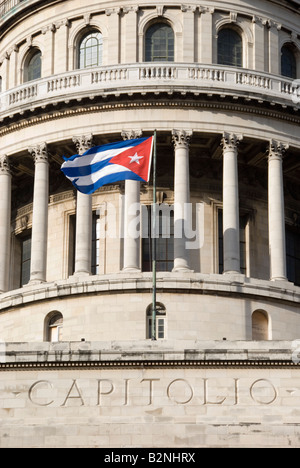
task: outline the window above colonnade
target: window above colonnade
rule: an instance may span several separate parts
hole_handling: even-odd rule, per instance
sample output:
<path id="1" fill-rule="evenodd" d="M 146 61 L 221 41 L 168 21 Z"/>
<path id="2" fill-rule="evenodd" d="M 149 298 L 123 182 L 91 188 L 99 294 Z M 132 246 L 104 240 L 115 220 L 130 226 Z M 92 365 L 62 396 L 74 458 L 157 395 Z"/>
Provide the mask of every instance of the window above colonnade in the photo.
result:
<path id="1" fill-rule="evenodd" d="M 145 37 L 145 62 L 170 62 L 174 61 L 175 53 L 175 45 L 174 32 L 171 26 L 164 22 L 159 22 L 153 24 L 147 29 Z"/>
<path id="2" fill-rule="evenodd" d="M 295 49 L 292 44 L 286 44 L 282 47 L 281 52 L 281 74 L 286 77 L 293 79 L 297 79 L 297 53 Z"/>
<path id="3" fill-rule="evenodd" d="M 235 30 L 227 27 L 218 32 L 218 64 L 221 65 L 239 67 L 243 67 L 243 41 L 241 35 Z"/>
<path id="4" fill-rule="evenodd" d="M 87 32 L 80 40 L 78 46 L 78 68 L 83 69 L 102 65 L 103 51 L 103 39 L 102 35 L 98 30 L 94 29 Z"/>
<path id="5" fill-rule="evenodd" d="M 23 78 L 24 82 L 27 82 L 39 79 L 42 75 L 42 55 L 40 50 L 36 48 L 33 48 L 28 54 L 25 60 L 24 67 L 24 74 Z"/>

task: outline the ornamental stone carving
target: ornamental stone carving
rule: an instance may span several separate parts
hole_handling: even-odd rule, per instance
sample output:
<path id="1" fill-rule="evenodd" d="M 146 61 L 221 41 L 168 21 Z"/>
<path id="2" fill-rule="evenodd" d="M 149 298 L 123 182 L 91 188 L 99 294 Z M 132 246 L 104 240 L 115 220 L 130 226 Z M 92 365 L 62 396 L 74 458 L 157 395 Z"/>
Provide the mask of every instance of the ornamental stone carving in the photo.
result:
<path id="1" fill-rule="evenodd" d="M 28 147 L 28 151 L 32 156 L 36 165 L 38 163 L 41 162 L 48 162 L 48 158 L 47 143 L 45 143 L 45 142 L 32 147 Z"/>
<path id="2" fill-rule="evenodd" d="M 237 149 L 239 145 L 243 138 L 243 136 L 241 135 L 230 134 L 225 132 L 223 135 L 222 141 L 221 144 L 223 147 L 224 152 L 233 151 L 237 151 Z"/>
<path id="3" fill-rule="evenodd" d="M 93 145 L 93 134 L 88 134 L 90 135 L 75 136 L 72 140 L 76 147 L 78 154 L 82 154 L 90 149 Z"/>
<path id="4" fill-rule="evenodd" d="M 8 156 L 6 155 L 1 155 L 0 158 L 0 174 L 9 174 L 11 173 L 10 168 L 9 162 L 8 160 Z"/>
<path id="5" fill-rule="evenodd" d="M 142 134 L 142 131 L 140 130 L 123 130 L 121 134 L 123 140 L 128 140 L 140 138 Z"/>
<path id="6" fill-rule="evenodd" d="M 172 132 L 172 140 L 175 147 L 176 148 L 180 147 L 184 147 L 187 148 L 190 144 L 191 139 L 192 135 L 192 131 L 179 130 L 175 130 L 175 128 Z"/>
<path id="7" fill-rule="evenodd" d="M 282 159 L 285 155 L 289 148 L 289 145 L 275 140 L 271 140 L 270 145 L 268 151 L 268 157 L 273 159 L 276 158 Z"/>

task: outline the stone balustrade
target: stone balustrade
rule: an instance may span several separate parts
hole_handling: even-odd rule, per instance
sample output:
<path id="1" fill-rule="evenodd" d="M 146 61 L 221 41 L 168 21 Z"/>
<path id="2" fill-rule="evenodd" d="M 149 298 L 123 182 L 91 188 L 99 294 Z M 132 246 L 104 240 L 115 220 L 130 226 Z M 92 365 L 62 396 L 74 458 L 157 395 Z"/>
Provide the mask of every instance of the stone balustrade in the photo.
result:
<path id="1" fill-rule="evenodd" d="M 1 117 L 10 116 L 28 109 L 36 108 L 61 101 L 101 95 L 114 95 L 151 92 L 160 93 L 180 92 L 184 94 L 190 92 L 197 95 L 201 93 L 226 95 L 240 98 L 263 100 L 299 108 L 300 98 L 300 80 L 293 80 L 271 74 L 214 65 L 180 64 L 167 64 L 163 63 L 155 64 L 142 63 L 140 64 L 109 66 L 82 70 L 78 70 L 26 83 L 0 94 L 0 106 Z"/>

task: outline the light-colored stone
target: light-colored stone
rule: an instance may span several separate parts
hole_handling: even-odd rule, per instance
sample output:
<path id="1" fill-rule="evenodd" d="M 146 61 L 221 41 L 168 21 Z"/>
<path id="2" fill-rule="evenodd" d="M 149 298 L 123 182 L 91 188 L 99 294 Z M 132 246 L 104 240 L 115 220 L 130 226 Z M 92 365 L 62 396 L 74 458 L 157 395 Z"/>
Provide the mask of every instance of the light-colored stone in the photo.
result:
<path id="1" fill-rule="evenodd" d="M 300 288 L 287 280 L 285 245 L 285 226 L 299 233 L 300 193 L 299 81 L 281 75 L 281 47 L 287 44 L 295 54 L 299 79 L 299 14 L 294 1 L 252 0 L 250 10 L 247 2 L 226 0 L 200 5 L 197 1 L 125 4 L 115 0 L 43 2 L 10 0 L 2 2 L 0 16 L 0 130 L 1 150 L 0 165 L 0 447 L 173 447 L 299 447 L 299 391 Z M 76 193 L 60 171 L 61 157 L 83 152 L 93 144 L 102 145 L 142 134 L 149 137 L 157 129 L 158 201 L 174 208 L 175 223 L 181 221 L 184 204 L 192 202 L 192 228 L 197 242 L 186 233 L 168 246 L 168 272 L 157 273 L 157 297 L 161 310 L 158 324 L 165 337 L 149 341 L 149 311 L 152 301 L 152 274 L 147 272 L 143 260 L 146 246 L 140 234 L 134 240 L 127 237 L 132 202 L 148 207 L 153 201 L 152 184 L 120 183 L 100 189 L 90 197 Z M 148 27 L 156 22 L 170 25 L 174 33 L 174 62 L 145 62 L 145 39 Z M 232 28 L 243 37 L 242 68 L 218 65 L 218 36 L 223 27 Z M 102 63 L 94 67 L 78 70 L 78 45 L 85 34 L 93 29 L 103 33 Z M 22 240 L 32 232 L 31 283 L 21 288 Z M 31 52 L 39 48 L 42 58 L 42 76 L 27 83 L 25 72 Z M 97 213 L 100 236 L 93 241 L 98 253 L 97 275 L 91 275 L 92 212 Z M 43 148 L 47 148 L 47 159 L 34 165 L 27 148 L 43 157 Z M 59 327 L 61 341 L 54 343 L 46 342 L 54 326 Z M 158 260 L 166 252 L 167 238 L 159 239 Z M 221 260 L 223 238 L 220 211 L 224 213 L 224 265 Z M 54 322 L 58 312 L 63 315 L 63 323 Z M 282 164 L 282 150 L 289 146 Z M 172 130 L 177 144 L 172 146 Z"/>

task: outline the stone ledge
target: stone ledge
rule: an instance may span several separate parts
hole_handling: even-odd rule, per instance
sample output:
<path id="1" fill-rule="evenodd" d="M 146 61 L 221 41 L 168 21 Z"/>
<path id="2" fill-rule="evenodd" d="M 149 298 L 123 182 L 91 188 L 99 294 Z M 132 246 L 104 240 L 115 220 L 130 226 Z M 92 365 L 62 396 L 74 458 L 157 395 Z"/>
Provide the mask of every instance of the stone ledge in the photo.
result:
<path id="1" fill-rule="evenodd" d="M 298 81 L 267 73 L 212 64 L 210 65 L 190 63 L 158 63 L 150 65 L 148 63 L 126 64 L 98 67 L 92 70 L 77 70 L 35 80 L 16 87 L 2 93 L 1 104 L 1 120 L 10 118 L 22 112 L 42 109 L 50 105 L 56 107 L 58 103 L 63 103 L 76 100 L 126 96 L 131 96 L 135 93 L 146 95 L 166 94 L 171 95 L 176 93 L 185 97 L 188 91 L 197 98 L 202 94 L 206 96 L 208 92 L 213 96 L 222 98 L 225 96 L 234 99 L 237 107 L 237 98 L 244 100 L 256 102 L 261 110 L 261 101 L 284 109 L 288 106 L 298 113 L 300 88 Z"/>
<path id="2" fill-rule="evenodd" d="M 292 361 L 293 343 L 282 341 L 266 341 L 262 342 L 246 341 L 209 341 L 183 342 L 179 344 L 174 341 L 160 341 L 154 342 L 145 340 L 144 341 L 104 342 L 72 342 L 50 343 L 2 343 L 0 355 L 0 370 L 43 368 L 67 368 L 90 367 L 95 368 L 118 367 L 233 367 L 298 367 L 300 364 Z"/>
<path id="3" fill-rule="evenodd" d="M 157 278 L 157 289 L 161 292 L 176 292 L 192 294 L 199 294 L 227 296 L 229 293 L 231 297 L 238 296 L 280 301 L 300 304 L 300 288 L 288 282 L 276 282 L 253 279 L 240 275 L 208 275 L 193 273 L 158 273 Z M 85 294 L 119 294 L 135 292 L 142 293 L 152 288 L 152 273 L 127 274 L 119 273 L 114 275 L 74 277 L 60 281 L 26 286 L 20 289 L 0 294 L 0 312 L 14 307 L 21 307 L 37 301 L 48 301 L 54 299 Z"/>

